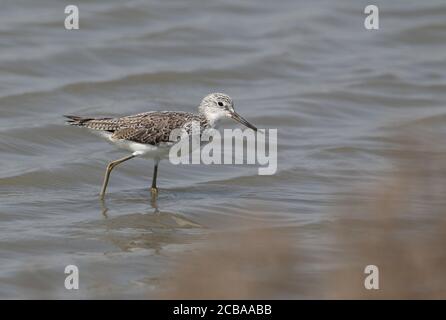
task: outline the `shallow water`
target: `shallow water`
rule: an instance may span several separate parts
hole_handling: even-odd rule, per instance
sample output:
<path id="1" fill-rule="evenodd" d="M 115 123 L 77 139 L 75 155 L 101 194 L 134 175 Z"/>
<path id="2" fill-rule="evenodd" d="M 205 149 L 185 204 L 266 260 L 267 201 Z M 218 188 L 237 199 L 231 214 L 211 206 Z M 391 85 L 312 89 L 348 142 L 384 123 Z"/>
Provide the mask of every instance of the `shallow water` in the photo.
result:
<path id="1" fill-rule="evenodd" d="M 308 287 L 320 286 L 318 277 L 335 267 L 336 249 L 325 236 L 328 227 L 338 219 L 334 213 L 339 204 L 359 189 L 376 185 L 392 171 L 395 154 L 404 159 L 401 143 L 392 137 L 400 129 L 416 127 L 419 136 L 435 133 L 446 135 L 446 4 L 443 0 L 412 3 L 405 1 L 377 1 L 381 14 L 379 31 L 367 31 L 363 26 L 365 1 L 281 1 L 267 2 L 233 0 L 210 3 L 199 1 L 76 1 L 80 9 L 80 31 L 66 31 L 63 26 L 65 1 L 47 0 L 1 0 L 0 20 L 0 298 L 133 298 L 157 296 L 164 289 L 161 280 L 180 253 L 197 250 L 206 243 L 209 233 L 235 231 L 242 226 L 259 225 L 288 233 L 292 248 L 298 247 L 312 254 L 306 261 Z M 106 163 L 125 155 L 86 131 L 64 125 L 63 114 L 98 115 L 123 115 L 152 110 L 194 111 L 203 96 L 214 91 L 226 92 L 235 100 L 237 111 L 259 128 L 278 128 L 278 172 L 273 176 L 258 176 L 256 166 L 175 166 L 165 161 L 160 164 L 158 212 L 151 205 L 148 192 L 152 171 L 152 162 L 136 159 L 113 171 L 107 201 L 103 204 L 97 199 Z M 69 264 L 78 265 L 81 277 L 80 291 L 64 290 L 64 267 Z M 307 297 L 306 291 L 295 289 L 286 297 Z M 374 202 L 373 196 L 362 201 Z"/>

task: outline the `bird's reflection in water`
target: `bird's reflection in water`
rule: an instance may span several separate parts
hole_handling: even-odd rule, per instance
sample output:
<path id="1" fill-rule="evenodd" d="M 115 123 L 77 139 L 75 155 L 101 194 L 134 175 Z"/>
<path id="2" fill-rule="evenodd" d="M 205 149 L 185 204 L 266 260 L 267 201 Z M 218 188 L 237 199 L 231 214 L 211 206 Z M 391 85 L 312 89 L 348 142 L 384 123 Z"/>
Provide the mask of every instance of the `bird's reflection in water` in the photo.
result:
<path id="1" fill-rule="evenodd" d="M 200 232 L 206 227 L 178 213 L 164 211 L 159 208 L 157 201 L 151 200 L 151 209 L 145 213 L 133 213 L 123 214 L 116 216 L 111 216 L 106 202 L 101 200 L 101 211 L 104 218 L 100 223 L 105 225 L 107 239 L 124 251 L 134 251 L 140 249 L 151 249 L 160 254 L 161 249 L 168 245 L 176 245 L 187 244 L 203 237 L 203 232 Z"/>
<path id="2" fill-rule="evenodd" d="M 104 199 L 100 199 L 101 211 L 101 212 L 104 217 L 105 218 L 109 218 L 108 214 L 109 209 L 106 203 L 106 200 Z M 156 198 L 152 198 L 150 202 L 151 207 L 154 209 L 153 213 L 155 214 L 159 214 L 160 212 L 158 205 L 157 199 Z"/>

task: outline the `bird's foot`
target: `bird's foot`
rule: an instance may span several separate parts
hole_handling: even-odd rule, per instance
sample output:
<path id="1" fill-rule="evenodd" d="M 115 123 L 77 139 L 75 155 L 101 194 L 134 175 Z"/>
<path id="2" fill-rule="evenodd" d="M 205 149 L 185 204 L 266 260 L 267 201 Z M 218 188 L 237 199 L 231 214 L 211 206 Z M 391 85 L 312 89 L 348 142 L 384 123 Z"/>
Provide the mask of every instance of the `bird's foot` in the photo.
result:
<path id="1" fill-rule="evenodd" d="M 158 188 L 154 187 L 153 187 L 150 189 L 152 197 L 155 197 L 155 199 L 158 195 Z"/>
<path id="2" fill-rule="evenodd" d="M 157 207 L 157 203 L 158 189 L 153 187 L 151 189 L 151 200 L 152 208 L 153 206 L 156 210 L 158 206 Z"/>

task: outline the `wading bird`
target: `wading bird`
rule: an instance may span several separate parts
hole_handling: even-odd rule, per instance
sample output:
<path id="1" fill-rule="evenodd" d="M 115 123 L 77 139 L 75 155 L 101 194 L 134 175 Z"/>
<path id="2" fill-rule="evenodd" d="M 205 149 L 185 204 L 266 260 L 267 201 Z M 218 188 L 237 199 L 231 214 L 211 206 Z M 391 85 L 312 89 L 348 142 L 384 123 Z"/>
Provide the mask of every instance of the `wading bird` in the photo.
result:
<path id="1" fill-rule="evenodd" d="M 100 195 L 101 199 L 104 199 L 111 171 L 119 164 L 136 157 L 154 159 L 154 167 L 151 191 L 152 197 L 156 198 L 158 191 L 156 183 L 159 162 L 169 154 L 169 149 L 176 141 L 170 141 L 171 132 L 175 129 L 183 129 L 190 130 L 190 124 L 194 122 L 199 123 L 201 132 L 206 129 L 215 128 L 222 119 L 227 118 L 233 119 L 257 132 L 257 128 L 235 112 L 233 101 L 228 95 L 220 93 L 212 93 L 203 98 L 198 108 L 198 114 L 185 112 L 169 111 L 153 111 L 116 118 L 97 118 L 66 115 L 68 124 L 89 129 L 99 134 L 120 148 L 131 152 L 131 154 L 123 158 L 110 162 L 107 167 Z"/>

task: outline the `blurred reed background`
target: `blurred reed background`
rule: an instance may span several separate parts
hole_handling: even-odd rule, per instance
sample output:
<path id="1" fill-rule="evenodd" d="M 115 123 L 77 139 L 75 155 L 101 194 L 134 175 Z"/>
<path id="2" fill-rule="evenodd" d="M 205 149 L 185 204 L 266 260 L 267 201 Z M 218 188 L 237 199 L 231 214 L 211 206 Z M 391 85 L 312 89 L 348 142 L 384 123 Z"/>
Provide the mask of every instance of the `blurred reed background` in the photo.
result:
<path id="1" fill-rule="evenodd" d="M 332 214 L 337 219 L 320 230 L 321 236 L 333 250 L 324 257 L 337 266 L 324 273 L 308 270 L 316 263 L 313 251 L 299 244 L 305 241 L 305 234 L 287 230 L 279 231 L 262 226 L 250 226 L 238 231 L 212 235 L 204 246 L 193 252 L 189 252 L 177 261 L 174 269 L 165 275 L 164 292 L 158 297 L 165 298 L 229 299 L 234 298 L 247 299 L 286 298 L 298 292 L 304 298 L 354 299 L 446 299 L 446 277 L 443 272 L 446 261 L 446 208 L 445 203 L 446 181 L 446 150 L 441 144 L 442 136 L 429 136 L 419 139 L 416 131 L 408 131 L 393 138 L 405 147 L 391 155 L 394 167 L 380 183 L 358 193 L 352 185 L 352 195 L 345 195 L 342 204 L 333 208 Z M 368 275 L 363 271 L 367 265 L 377 265 L 379 272 L 379 290 L 365 290 L 364 281 Z M 319 263 L 323 264 L 324 260 L 320 258 Z"/>

